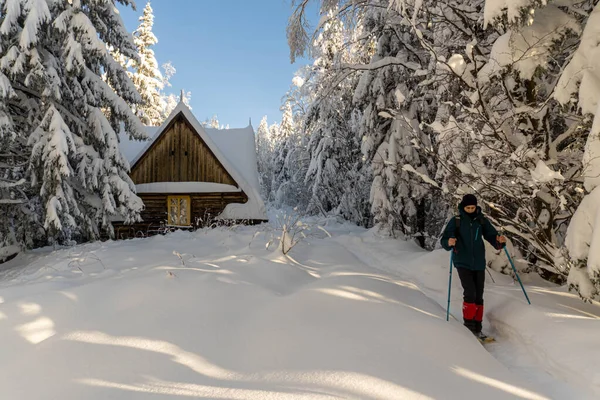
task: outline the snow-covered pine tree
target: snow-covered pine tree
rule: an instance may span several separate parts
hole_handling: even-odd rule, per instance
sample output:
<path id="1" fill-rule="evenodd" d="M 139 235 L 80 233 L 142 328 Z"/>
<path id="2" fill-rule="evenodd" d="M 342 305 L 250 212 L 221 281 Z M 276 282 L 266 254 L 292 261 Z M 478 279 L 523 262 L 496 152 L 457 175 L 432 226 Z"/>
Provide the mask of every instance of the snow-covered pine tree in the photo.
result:
<path id="1" fill-rule="evenodd" d="M 209 121 L 208 122 L 208 126 L 211 128 L 215 129 L 219 129 L 220 127 L 217 115 L 213 115 Z"/>
<path id="2" fill-rule="evenodd" d="M 151 48 L 159 42 L 153 31 L 154 17 L 150 2 L 148 1 L 139 19 L 140 24 L 133 33 L 137 57 L 133 58 L 128 57 L 121 53 L 118 48 L 109 47 L 113 57 L 126 71 L 141 95 L 143 100 L 141 104 L 129 104 L 144 125 L 158 126 L 166 119 L 179 103 L 181 96 L 171 93 L 167 93 L 166 89 L 172 87 L 170 80 L 176 73 L 176 69 L 171 62 L 162 64 L 163 74 L 159 69 L 155 54 Z M 183 101 L 190 109 L 191 92 L 183 91 Z"/>
<path id="3" fill-rule="evenodd" d="M 35 240 L 39 235 L 35 228 L 37 224 L 35 219 L 36 215 L 32 211 L 36 206 L 30 201 L 27 182 L 25 177 L 28 160 L 26 143 L 23 138 L 22 131 L 19 127 L 22 122 L 19 118 L 13 119 L 13 113 L 17 104 L 16 95 L 9 78 L 0 70 L 0 220 L 0 261 L 16 253 L 23 246 L 33 246 Z"/>
<path id="4" fill-rule="evenodd" d="M 421 245 L 425 247 L 427 238 L 437 236 L 437 230 L 429 231 L 429 208 L 439 197 L 432 194 L 432 188 L 412 172 L 428 176 L 434 169 L 434 165 L 422 150 L 414 145 L 415 137 L 430 147 L 429 138 L 420 129 L 421 114 L 430 112 L 423 104 L 419 84 L 425 80 L 425 75 L 417 73 L 428 68 L 426 52 L 418 47 L 418 41 L 410 32 L 410 27 L 393 8 L 389 8 L 387 0 L 375 4 L 364 13 L 365 25 L 377 39 L 377 48 L 370 63 L 362 67 L 365 71 L 361 77 L 354 98 L 355 103 L 363 110 L 361 132 L 364 138 L 362 147 L 363 153 L 371 165 L 373 180 L 371 191 L 371 205 L 376 222 L 384 229 L 391 232 L 396 231 L 419 240 Z M 397 110 L 395 118 L 389 118 L 388 110 Z"/>
<path id="5" fill-rule="evenodd" d="M 307 213 L 334 213 L 358 224 L 367 226 L 371 221 L 369 206 L 369 190 L 371 179 L 361 153 L 361 138 L 358 132 L 360 113 L 352 104 L 352 96 L 359 77 L 358 73 L 336 85 L 331 80 L 336 78 L 335 70 L 341 62 L 348 63 L 366 62 L 371 55 L 363 52 L 362 33 L 360 27 L 349 33 L 340 17 L 339 10 L 336 8 L 322 11 L 326 17 L 319 34 L 313 45 L 312 53 L 315 59 L 308 72 L 308 77 L 302 79 L 302 88 L 311 94 L 303 120 L 305 138 L 308 139 L 307 150 L 310 159 L 305 178 L 311 197 L 308 204 Z M 344 37 L 354 38 L 349 45 L 345 42 Z"/>
<path id="6" fill-rule="evenodd" d="M 264 116 L 261 120 L 257 129 L 256 137 L 257 160 L 259 177 L 262 193 L 262 197 L 267 200 L 269 197 L 272 180 L 272 160 L 273 144 L 270 131 L 267 120 L 267 116 Z"/>
<path id="7" fill-rule="evenodd" d="M 274 136 L 273 173 L 271 188 L 271 194 L 274 205 L 279 206 L 285 204 L 286 197 L 289 193 L 289 188 L 291 176 L 291 172 L 286 165 L 286 160 L 290 152 L 293 148 L 293 142 L 295 135 L 295 127 L 292 109 L 290 102 L 286 102 L 282 108 L 283 113 L 281 123 L 276 131 L 276 136 Z"/>
<path id="8" fill-rule="evenodd" d="M 586 131 L 590 128 L 586 141 L 582 160 L 583 176 L 583 188 L 579 188 L 585 195 L 569 224 L 565 241 L 569 268 L 568 282 L 571 287 L 577 290 L 581 297 L 587 300 L 600 299 L 600 241 L 600 103 L 600 87 L 595 83 L 600 81 L 600 75 L 595 67 L 600 61 L 600 46 L 597 39 L 600 34 L 600 4 L 589 2 L 581 6 L 587 16 L 577 49 L 572 55 L 557 84 L 554 97 L 559 103 L 570 108 L 577 107 L 586 117 L 578 129 Z M 590 127 L 590 115 L 594 116 Z M 565 137 L 565 141 L 573 139 Z"/>
<path id="9" fill-rule="evenodd" d="M 42 208 L 34 209 L 42 226 L 36 225 L 26 227 L 30 233 L 46 227 L 45 236 L 51 241 L 67 242 L 72 239 L 95 239 L 103 232 L 112 233 L 111 218 L 118 213 L 128 221 L 138 220 L 142 204 L 133 191 L 134 187 L 127 174 L 129 165 L 119 152 L 117 133 L 122 125 L 133 138 L 145 138 L 143 127 L 128 105 L 137 103 L 142 100 L 124 70 L 109 53 L 107 47 L 112 46 L 128 57 L 135 57 L 135 49 L 113 1 L 98 2 L 86 0 L 48 3 L 44 0 L 9 0 L 4 2 L 0 15 L 0 67 L 15 92 L 8 113 L 14 122 L 14 134 L 21 142 L 30 144 L 22 148 L 28 160 L 29 169 L 26 178 L 31 188 L 28 201 L 30 205 L 41 204 Z M 21 237 L 17 237 L 21 243 L 30 244 Z M 121 4 L 130 5 L 131 1 L 123 0 Z"/>
<path id="10" fill-rule="evenodd" d="M 154 51 L 151 47 L 159 42 L 153 32 L 154 19 L 153 10 L 149 1 L 145 7 L 142 15 L 139 19 L 140 23 L 137 29 L 133 32 L 134 42 L 138 54 L 138 58 L 132 60 L 131 65 L 133 72 L 130 72 L 131 79 L 138 90 L 142 98 L 142 103 L 135 107 L 136 114 L 146 126 L 157 126 L 161 124 L 163 120 L 165 105 L 163 97 L 161 93 L 164 87 L 164 78 L 161 73 L 155 56 Z"/>
<path id="11" fill-rule="evenodd" d="M 44 227 L 48 235 L 61 241 L 71 238 L 77 227 L 77 221 L 82 217 L 72 185 L 72 178 L 75 174 L 72 164 L 77 152 L 73 135 L 56 108 L 51 104 L 37 129 L 30 136 L 28 145 L 32 147 L 32 170 L 42 172 L 42 176 L 33 175 L 32 187 L 40 187 L 40 195 L 43 200 L 46 209 Z M 37 184 L 38 178 L 42 184 Z"/>
<path id="12" fill-rule="evenodd" d="M 313 95 L 310 89 L 310 85 L 306 85 L 308 69 L 304 68 L 300 68 L 292 80 L 292 84 L 284 99 L 284 104 L 288 104 L 291 109 L 293 125 L 292 133 L 286 138 L 288 150 L 283 167 L 288 178 L 283 191 L 285 195 L 280 201 L 285 204 L 293 207 L 303 213 L 305 213 L 308 207 L 310 197 L 310 193 L 305 179 L 309 164 L 310 158 L 308 150 L 308 143 L 310 134 L 306 129 L 306 114 L 308 105 L 313 98 Z"/>

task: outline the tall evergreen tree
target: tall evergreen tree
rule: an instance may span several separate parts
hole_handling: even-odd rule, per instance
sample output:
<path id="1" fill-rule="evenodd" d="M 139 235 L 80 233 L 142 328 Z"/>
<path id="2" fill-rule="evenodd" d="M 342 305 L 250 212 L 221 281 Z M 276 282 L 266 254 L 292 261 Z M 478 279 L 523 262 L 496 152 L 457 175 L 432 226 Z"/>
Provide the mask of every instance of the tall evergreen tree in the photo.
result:
<path id="1" fill-rule="evenodd" d="M 134 192 L 134 186 L 128 176 L 129 164 L 119 152 L 117 133 L 122 125 L 133 138 L 145 138 L 144 129 L 128 105 L 140 103 L 141 98 L 123 68 L 108 52 L 107 47 L 116 48 L 127 57 L 135 58 L 135 47 L 124 27 L 114 1 L 99 2 L 88 0 L 48 3 L 44 0 L 8 0 L 3 2 L 0 14 L 0 68 L 6 79 L 2 79 L 4 92 L 10 99 L 6 114 L 11 125 L 13 149 L 18 149 L 27 169 L 17 161 L 12 166 L 17 178 L 26 179 L 27 185 L 21 186 L 29 206 L 20 208 L 21 215 L 26 214 L 26 218 L 4 214 L 0 225 L 9 227 L 19 243 L 27 245 L 38 235 L 51 241 L 67 242 L 73 239 L 95 239 L 104 231 L 112 235 L 111 218 L 119 213 L 128 221 L 138 220 L 142 204 Z M 129 5 L 130 0 L 120 0 L 120 4 Z M 18 196 L 16 188 L 10 196 Z"/>
<path id="2" fill-rule="evenodd" d="M 257 164 L 262 193 L 261 193 L 264 199 L 268 199 L 270 192 L 272 180 L 272 160 L 273 144 L 270 131 L 267 120 L 267 116 L 264 116 L 261 120 L 256 133 Z"/>
<path id="3" fill-rule="evenodd" d="M 361 138 L 359 131 L 360 111 L 352 105 L 352 97 L 357 83 L 358 75 L 345 80 L 333 87 L 331 80 L 336 78 L 334 70 L 341 63 L 367 62 L 368 54 L 364 52 L 359 40 L 352 40 L 351 44 L 346 46 L 345 38 L 348 34 L 336 8 L 327 11 L 327 16 L 321 32 L 313 44 L 314 63 L 310 66 L 308 78 L 304 80 L 302 87 L 311 92 L 308 109 L 303 119 L 310 161 L 304 178 L 311 196 L 308 206 L 308 213 L 336 213 L 360 225 L 368 225 L 371 220 L 369 201 L 369 190 L 370 184 L 369 169 L 361 154 Z M 361 36 L 362 30 L 358 25 L 352 36 L 357 39 Z"/>
<path id="4" fill-rule="evenodd" d="M 279 125 L 275 135 L 273 136 L 274 142 L 273 174 L 271 188 L 273 200 L 276 205 L 282 205 L 285 201 L 286 192 L 291 175 L 289 170 L 286 166 L 286 160 L 292 148 L 292 144 L 291 139 L 294 135 L 295 127 L 291 104 L 287 101 L 282 108 L 283 114 L 281 124 Z"/>
<path id="5" fill-rule="evenodd" d="M 160 125 L 164 119 L 164 111 L 165 107 L 164 100 L 160 93 L 164 87 L 164 79 L 160 71 L 154 52 L 151 47 L 159 42 L 153 32 L 154 19 L 153 10 L 149 1 L 144 8 L 142 16 L 139 18 L 140 24 L 133 34 L 134 40 L 138 55 L 138 59 L 133 59 L 130 66 L 133 70 L 130 74 L 132 80 L 139 92 L 142 98 L 142 103 L 138 105 L 135 109 L 136 114 L 145 125 L 153 126 Z"/>

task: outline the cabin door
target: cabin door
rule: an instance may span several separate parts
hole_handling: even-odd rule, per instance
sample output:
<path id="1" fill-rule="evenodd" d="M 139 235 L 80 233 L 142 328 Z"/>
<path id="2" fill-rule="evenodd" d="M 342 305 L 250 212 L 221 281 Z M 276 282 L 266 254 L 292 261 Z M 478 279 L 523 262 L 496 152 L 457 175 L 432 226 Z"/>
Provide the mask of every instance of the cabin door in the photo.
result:
<path id="1" fill-rule="evenodd" d="M 175 226 L 190 226 L 191 216 L 191 205 L 190 196 L 168 196 L 167 203 L 168 201 L 168 224 Z"/>

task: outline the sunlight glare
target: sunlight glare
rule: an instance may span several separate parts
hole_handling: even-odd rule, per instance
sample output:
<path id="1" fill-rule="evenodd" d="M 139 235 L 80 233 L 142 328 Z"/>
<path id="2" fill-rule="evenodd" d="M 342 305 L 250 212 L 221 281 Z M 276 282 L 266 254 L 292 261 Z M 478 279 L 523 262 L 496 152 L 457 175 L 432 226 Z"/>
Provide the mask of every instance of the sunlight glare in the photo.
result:
<path id="1" fill-rule="evenodd" d="M 315 289 L 315 291 L 334 296 L 354 300 L 381 303 L 381 301 L 373 299 L 370 299 L 361 295 L 354 293 L 338 289 L 328 288 L 318 288 L 320 289 Z"/>
<path id="2" fill-rule="evenodd" d="M 63 295 L 70 300 L 74 302 L 76 302 L 78 301 L 78 297 L 74 294 L 69 292 L 62 291 L 58 292 Z"/>
<path id="3" fill-rule="evenodd" d="M 229 261 L 233 260 L 237 258 L 237 256 L 233 255 L 229 255 L 231 256 L 225 256 L 221 258 L 214 260 L 214 262 L 220 262 Z"/>
<path id="4" fill-rule="evenodd" d="M 168 342 L 137 337 L 124 337 L 113 336 L 97 331 L 76 331 L 66 335 L 63 339 L 78 342 L 102 345 L 109 345 L 133 348 L 141 350 L 151 351 L 171 356 L 175 362 L 185 366 L 198 373 L 216 379 L 239 379 L 238 374 L 232 372 L 221 368 L 209 362 L 202 357 L 196 354 L 188 352 L 175 345 Z"/>
<path id="5" fill-rule="evenodd" d="M 31 315 L 29 316 L 38 315 L 41 311 L 41 307 L 39 304 L 33 303 L 20 303 L 19 306 L 20 310 L 23 315 Z"/>
<path id="6" fill-rule="evenodd" d="M 568 306 L 563 304 L 559 304 L 560 306 L 565 308 L 570 309 L 577 312 L 588 316 L 595 319 L 600 319 L 600 316 L 578 309 L 574 307 Z"/>
<path id="7" fill-rule="evenodd" d="M 556 318 L 573 319 L 578 319 L 589 320 L 600 319 L 600 318 L 596 317 L 592 318 L 587 316 L 579 315 L 568 314 L 556 313 L 545 313 L 547 316 Z"/>
<path id="8" fill-rule="evenodd" d="M 348 393 L 355 394 L 356 398 L 365 399 L 404 399 L 433 400 L 433 398 L 421 393 L 399 385 L 395 383 L 370 375 L 354 372 L 323 370 L 315 370 L 313 371 L 303 371 L 297 374 L 291 374 L 286 371 L 272 373 L 265 376 L 261 377 L 261 381 L 272 381 L 280 383 L 285 383 L 302 387 L 319 387 L 326 388 L 338 396 L 344 398 L 348 398 Z"/>
<path id="9" fill-rule="evenodd" d="M 208 270 L 199 268 L 189 267 L 166 267 L 162 266 L 164 267 L 158 267 L 154 269 L 159 270 L 165 270 L 172 271 L 183 270 L 187 270 L 203 272 L 219 274 L 231 275 L 235 273 L 234 272 L 227 270 Z"/>
<path id="10" fill-rule="evenodd" d="M 397 280 L 393 280 L 388 277 L 380 275 L 368 273 L 350 272 L 336 272 L 331 274 L 331 276 L 352 276 L 365 277 L 379 280 L 385 282 L 391 283 L 400 286 L 420 291 L 420 288 L 415 284 L 411 282 Z"/>
<path id="11" fill-rule="evenodd" d="M 289 262 L 286 262 L 288 261 L 280 258 L 274 258 L 270 260 L 271 262 L 279 264 L 289 264 Z"/>
<path id="12" fill-rule="evenodd" d="M 54 329 L 54 322 L 50 319 L 46 317 L 41 317 L 36 320 L 32 322 L 16 327 L 16 329 L 25 339 L 34 344 L 37 344 L 55 335 L 57 333 Z"/>
<path id="13" fill-rule="evenodd" d="M 133 392 L 165 395 L 174 396 L 182 396 L 196 398 L 237 400 L 258 399 L 285 399 L 289 398 L 289 393 L 269 390 L 235 388 L 203 385 L 190 383 L 158 381 L 143 383 L 130 384 L 113 382 L 97 379 L 78 379 L 79 383 L 97 387 L 116 389 Z M 310 393 L 294 394 L 294 399 L 313 399 L 317 400 L 322 399 L 331 399 L 331 396 Z"/>
<path id="14" fill-rule="evenodd" d="M 426 311 L 413 306 L 409 305 L 405 303 L 399 303 L 402 305 L 415 311 L 425 314 L 425 315 L 433 317 L 437 319 L 441 319 L 441 317 L 439 316 Z"/>
<path id="15" fill-rule="evenodd" d="M 533 292 L 537 293 L 541 293 L 555 295 L 563 297 L 571 298 L 576 300 L 580 300 L 579 296 L 575 295 L 575 294 L 556 291 L 537 287 L 533 288 L 527 290 L 531 290 Z"/>
<path id="16" fill-rule="evenodd" d="M 357 287 L 345 286 L 341 286 L 340 288 L 345 290 L 368 298 L 369 297 L 379 300 L 383 302 L 387 302 L 394 303 L 398 304 L 398 301 L 388 298 L 384 296 L 379 293 L 369 290 L 356 288 Z"/>
<path id="17" fill-rule="evenodd" d="M 282 385 L 306 388 L 305 391 L 295 391 L 293 398 L 300 400 L 313 400 L 339 398 L 343 395 L 346 399 L 351 392 L 358 398 L 405 399 L 434 400 L 434 399 L 421 393 L 375 377 L 358 373 L 334 371 L 302 371 L 298 373 L 291 373 L 286 371 L 261 375 L 250 376 L 240 379 L 241 382 Z M 146 382 L 133 384 L 112 382 L 99 379 L 78 379 L 79 383 L 91 386 L 126 390 L 135 392 L 203 398 L 236 400 L 259 399 L 269 399 L 274 400 L 290 398 L 290 392 L 277 390 L 277 386 L 272 389 L 262 388 L 251 389 L 225 386 L 213 386 L 190 383 L 164 381 L 153 378 Z"/>
<path id="18" fill-rule="evenodd" d="M 454 367 L 453 369 L 457 374 L 480 383 L 493 387 L 506 392 L 514 396 L 530 400 L 550 400 L 549 398 L 519 387 L 494 379 L 477 373 L 460 367 Z"/>

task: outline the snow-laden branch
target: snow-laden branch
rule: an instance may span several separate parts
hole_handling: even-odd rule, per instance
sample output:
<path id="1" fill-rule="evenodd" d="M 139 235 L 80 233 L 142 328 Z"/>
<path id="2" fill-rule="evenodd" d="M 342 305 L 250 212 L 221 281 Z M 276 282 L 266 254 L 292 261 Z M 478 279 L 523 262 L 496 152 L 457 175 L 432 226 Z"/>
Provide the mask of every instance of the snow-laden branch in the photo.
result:
<path id="1" fill-rule="evenodd" d="M 23 204 L 27 201 L 23 200 L 11 199 L 0 199 L 0 204 L 11 205 L 19 204 Z"/>
<path id="2" fill-rule="evenodd" d="M 423 173 L 421 173 L 415 170 L 411 165 L 407 164 L 405 164 L 402 168 L 403 170 L 414 174 L 420 177 L 424 182 L 428 183 L 437 188 L 440 186 L 427 175 Z"/>
<path id="3" fill-rule="evenodd" d="M 358 71 L 371 71 L 376 70 L 390 66 L 399 65 L 417 72 L 421 67 L 418 63 L 408 62 L 398 57 L 385 57 L 380 60 L 373 62 L 369 64 L 341 64 L 339 68 L 343 70 L 348 69 Z"/>
<path id="4" fill-rule="evenodd" d="M 0 189 L 6 188 L 10 188 L 20 186 L 24 184 L 25 183 L 25 179 L 20 179 L 19 181 L 13 182 L 4 181 L 0 181 Z"/>

